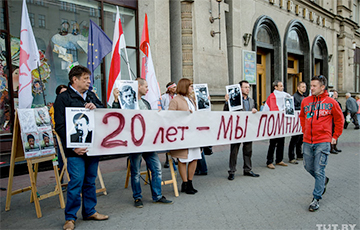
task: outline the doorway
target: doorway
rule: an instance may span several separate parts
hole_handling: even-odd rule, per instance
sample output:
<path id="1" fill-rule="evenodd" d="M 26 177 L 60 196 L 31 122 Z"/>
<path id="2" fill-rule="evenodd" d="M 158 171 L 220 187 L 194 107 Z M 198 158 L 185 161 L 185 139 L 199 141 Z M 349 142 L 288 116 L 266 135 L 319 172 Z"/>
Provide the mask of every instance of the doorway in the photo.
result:
<path id="1" fill-rule="evenodd" d="M 257 97 L 256 99 L 258 103 L 258 108 L 256 109 L 260 110 L 260 107 L 266 99 L 266 57 L 265 53 L 259 52 L 257 54 L 257 82 L 256 87 L 257 93 Z"/>

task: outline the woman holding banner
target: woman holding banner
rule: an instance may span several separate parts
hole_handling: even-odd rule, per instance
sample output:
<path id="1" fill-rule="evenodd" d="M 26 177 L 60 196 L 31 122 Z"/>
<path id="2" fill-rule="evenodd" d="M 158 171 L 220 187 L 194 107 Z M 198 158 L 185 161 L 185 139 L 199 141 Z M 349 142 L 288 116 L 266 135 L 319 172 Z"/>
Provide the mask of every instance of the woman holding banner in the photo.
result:
<path id="1" fill-rule="evenodd" d="M 192 148 L 188 149 L 170 150 L 171 157 L 178 158 L 178 164 L 179 172 L 183 182 L 181 188 L 181 192 L 185 192 L 187 194 L 194 194 L 198 192 L 193 186 L 192 181 L 196 168 L 198 159 L 201 159 L 201 152 L 200 148 Z M 193 86 L 191 80 L 183 78 L 179 80 L 176 91 L 177 95 L 170 102 L 169 106 L 169 110 L 189 111 L 191 113 L 196 110 L 196 105 L 194 100 L 191 95 L 193 91 Z M 188 167 L 186 166 L 188 162 Z"/>

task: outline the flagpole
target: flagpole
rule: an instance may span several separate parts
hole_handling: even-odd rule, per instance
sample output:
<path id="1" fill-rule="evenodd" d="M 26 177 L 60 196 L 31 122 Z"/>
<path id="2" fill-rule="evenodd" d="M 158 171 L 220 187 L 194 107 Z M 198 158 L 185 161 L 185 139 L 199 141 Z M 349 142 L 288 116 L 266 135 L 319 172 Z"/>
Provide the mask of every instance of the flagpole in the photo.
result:
<path id="1" fill-rule="evenodd" d="M 133 77 L 134 75 L 134 79 L 136 79 L 136 76 L 132 70 L 130 66 L 129 61 L 125 59 L 123 55 L 121 55 L 121 56 L 126 64 L 128 65 L 129 71 L 129 75 L 131 73 Z M 131 79 L 131 74 L 130 76 L 130 81 Z"/>
<path id="2" fill-rule="evenodd" d="M 130 65 L 130 64 L 128 60 L 128 57 L 126 47 L 125 48 L 125 53 L 126 59 L 126 63 L 128 67 L 128 70 L 130 79 L 131 81 L 132 76 L 131 78 Z"/>
<path id="3" fill-rule="evenodd" d="M 41 89 L 43 96 L 43 98 L 45 106 L 46 106 L 46 101 L 44 89 L 44 85 L 42 81 L 40 70 L 38 61 L 37 64 L 37 68 L 39 75 Z"/>

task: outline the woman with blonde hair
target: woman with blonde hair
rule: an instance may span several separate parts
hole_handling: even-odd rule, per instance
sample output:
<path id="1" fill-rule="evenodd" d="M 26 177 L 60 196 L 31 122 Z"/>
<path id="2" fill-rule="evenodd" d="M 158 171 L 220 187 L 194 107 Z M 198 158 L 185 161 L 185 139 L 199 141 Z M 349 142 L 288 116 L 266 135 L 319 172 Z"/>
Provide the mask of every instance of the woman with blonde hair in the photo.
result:
<path id="1" fill-rule="evenodd" d="M 192 181 L 196 168 L 198 159 L 201 159 L 201 152 L 200 148 L 192 148 L 188 149 L 170 150 L 171 157 L 178 158 L 178 164 L 179 172 L 183 182 L 181 188 L 181 192 L 185 192 L 187 194 L 194 194 L 198 191 L 193 187 Z M 188 111 L 191 113 L 196 110 L 196 106 L 195 101 L 191 95 L 193 91 L 193 86 L 191 80 L 186 78 L 181 78 L 178 83 L 176 92 L 177 96 L 174 97 L 170 102 L 169 106 L 169 110 Z"/>

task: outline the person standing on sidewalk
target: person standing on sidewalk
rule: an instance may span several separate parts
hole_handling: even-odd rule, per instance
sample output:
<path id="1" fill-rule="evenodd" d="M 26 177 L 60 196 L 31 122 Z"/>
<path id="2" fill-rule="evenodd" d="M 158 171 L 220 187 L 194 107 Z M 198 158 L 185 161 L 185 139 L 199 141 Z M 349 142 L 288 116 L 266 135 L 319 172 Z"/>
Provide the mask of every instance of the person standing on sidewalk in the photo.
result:
<path id="1" fill-rule="evenodd" d="M 151 172 L 151 181 L 150 185 L 152 194 L 153 203 L 171 204 L 174 202 L 166 199 L 162 194 L 162 186 L 161 188 L 162 177 L 161 164 L 158 156 L 156 152 L 145 152 L 143 153 L 132 153 L 129 155 L 131 176 L 131 185 L 133 193 L 134 203 L 135 208 L 142 208 L 143 206 L 140 181 L 140 170 L 142 158 L 144 158 L 147 167 Z M 151 110 L 150 103 L 141 97 L 146 95 L 148 91 L 148 83 L 142 78 L 138 77 L 136 80 L 138 81 L 138 101 L 140 110 Z M 115 99 L 112 105 L 113 108 L 120 108 L 120 104 L 118 100 Z M 119 94 L 118 90 L 114 91 L 114 98 L 118 98 Z"/>
<path id="2" fill-rule="evenodd" d="M 259 174 L 255 174 L 252 170 L 252 164 L 251 160 L 252 154 L 252 142 L 243 142 L 243 172 L 244 176 L 259 177 Z M 243 100 L 243 109 L 238 111 L 252 111 L 252 113 L 257 113 L 256 104 L 253 99 L 249 97 L 250 89 L 250 85 L 248 81 L 244 80 L 239 82 L 241 88 Z M 231 144 L 230 150 L 229 167 L 230 168 L 228 172 L 229 173 L 228 180 L 234 180 L 236 169 L 238 152 L 240 147 L 241 143 Z M 226 102 L 224 106 L 224 111 L 229 111 L 229 107 L 227 102 L 229 97 L 227 93 L 225 97 Z"/>
<path id="3" fill-rule="evenodd" d="M 342 150 L 337 148 L 338 140 L 339 139 L 337 139 L 335 144 L 331 144 L 331 148 L 330 153 L 334 154 L 338 154 L 338 153 L 342 152 Z M 330 91 L 333 92 L 332 98 L 336 101 L 337 101 L 341 110 L 342 110 L 342 106 L 340 102 L 338 100 L 338 94 L 337 90 L 333 89 Z M 334 132 L 334 124 L 333 122 L 332 131 L 332 135 Z"/>
<path id="4" fill-rule="evenodd" d="M 289 144 L 288 155 L 289 159 L 289 163 L 296 164 L 298 164 L 297 160 L 296 162 L 294 151 L 295 147 L 296 147 L 296 156 L 298 160 L 302 159 L 303 158 L 302 149 L 303 140 L 303 136 L 301 133 L 300 135 L 296 135 L 292 136 Z M 306 87 L 306 83 L 304 82 L 299 82 L 297 86 L 297 92 L 293 95 L 294 99 L 294 104 L 295 110 L 300 110 L 302 101 L 306 96 L 305 97 Z"/>
<path id="5" fill-rule="evenodd" d="M 351 95 L 349 92 L 345 94 L 347 100 L 346 101 L 346 106 L 345 115 L 350 115 L 351 119 L 352 119 L 355 126 L 355 129 L 360 129 L 357 117 L 357 113 L 359 109 L 359 107 L 355 99 L 351 97 Z M 344 127 L 346 130 L 349 123 L 347 122 L 345 122 Z"/>
<path id="6" fill-rule="evenodd" d="M 289 97 L 291 96 L 287 93 L 283 91 L 284 87 L 282 82 L 279 80 L 277 80 L 273 82 L 274 91 L 268 97 L 264 106 L 263 111 L 283 111 L 285 110 L 284 99 L 285 97 Z M 276 148 L 276 165 L 285 166 L 287 166 L 287 164 L 283 162 L 284 148 L 285 137 L 282 137 L 278 138 L 270 139 L 270 141 L 267 156 L 267 161 L 266 163 L 268 168 L 273 169 L 275 169 L 275 166 L 273 164 L 275 148 Z"/>
<path id="7" fill-rule="evenodd" d="M 336 101 L 328 96 L 328 93 L 325 89 L 327 84 L 327 79 L 322 75 L 320 76 L 316 76 L 311 79 L 311 96 L 305 98 L 302 102 L 300 115 L 299 115 L 302 128 L 304 145 L 303 147 L 304 167 L 315 179 L 315 186 L 313 192 L 313 199 L 309 207 L 309 211 L 313 212 L 319 209 L 319 201 L 326 190 L 326 186 L 329 181 L 329 178 L 325 176 L 325 170 L 330 152 L 330 144 L 335 144 L 338 137 L 342 134 L 344 123 L 344 118 L 340 107 Z M 332 135 L 332 123 L 334 121 L 334 132 Z"/>
<path id="8" fill-rule="evenodd" d="M 84 107 L 91 110 L 104 107 L 101 102 L 92 91 L 89 91 L 91 73 L 89 69 L 83 66 L 78 65 L 73 67 L 69 73 L 69 82 L 68 90 L 58 95 L 54 104 L 54 119 L 56 124 L 55 129 L 61 139 L 67 160 L 67 168 L 70 178 L 67 189 L 67 198 L 65 210 L 65 224 L 63 227 L 64 230 L 73 230 L 75 227 L 75 222 L 77 218 L 77 213 L 82 204 L 82 215 L 84 220 L 106 220 L 110 217 L 106 215 L 100 214 L 94 209 L 97 203 L 95 181 L 97 174 L 99 159 L 99 157 L 91 156 L 87 156 L 88 148 L 66 148 L 66 139 L 67 135 L 66 130 L 65 107 Z"/>

